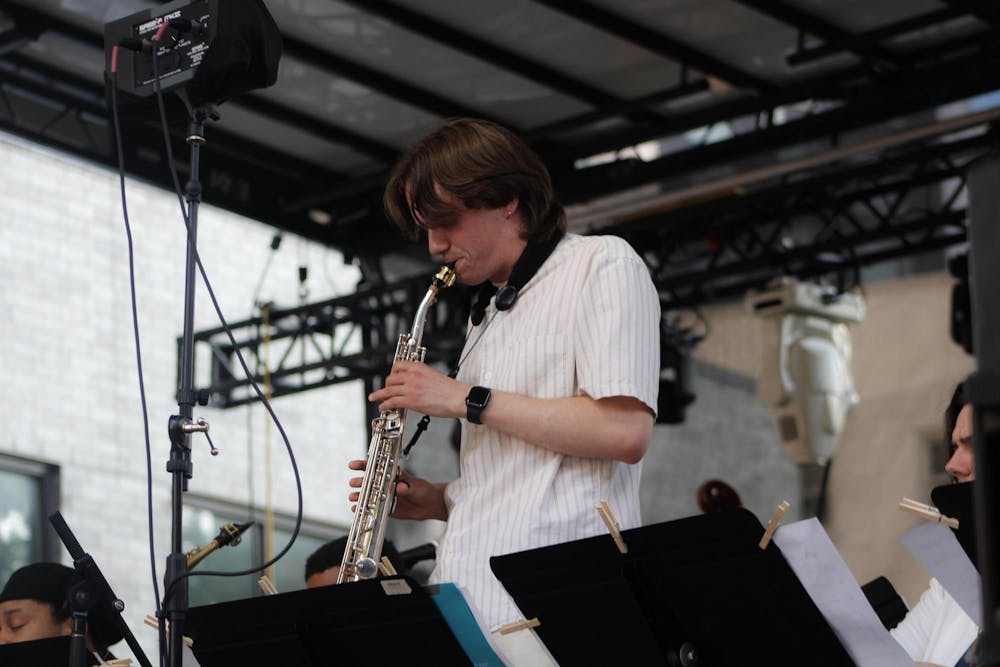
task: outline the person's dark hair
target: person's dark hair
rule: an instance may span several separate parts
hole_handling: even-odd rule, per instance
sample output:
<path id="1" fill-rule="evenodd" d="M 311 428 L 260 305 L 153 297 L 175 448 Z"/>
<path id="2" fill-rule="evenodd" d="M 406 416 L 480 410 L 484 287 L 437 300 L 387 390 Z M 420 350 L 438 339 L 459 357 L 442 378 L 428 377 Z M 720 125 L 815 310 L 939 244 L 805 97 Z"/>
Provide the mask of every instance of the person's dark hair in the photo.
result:
<path id="1" fill-rule="evenodd" d="M 328 569 L 342 564 L 345 549 L 347 542 L 347 536 L 342 536 L 324 544 L 312 553 L 306 560 L 304 578 L 307 580 L 312 576 Z M 385 540 L 383 544 L 382 555 L 389 558 L 389 560 L 398 571 L 402 572 L 402 565 L 399 554 L 391 541 Z"/>
<path id="2" fill-rule="evenodd" d="M 460 211 L 455 205 L 442 199 L 438 188 L 454 196 L 466 208 L 483 209 L 500 208 L 517 198 L 519 212 L 523 221 L 522 238 L 531 243 L 546 241 L 557 230 L 564 233 L 567 227 L 566 215 L 561 205 L 555 200 L 549 172 L 538 156 L 510 130 L 489 121 L 464 118 L 452 120 L 411 147 L 395 165 L 384 193 L 384 205 L 387 216 L 410 238 L 417 239 L 421 227 L 443 227 L 454 223 Z"/>
<path id="3" fill-rule="evenodd" d="M 944 442 L 949 460 L 954 453 L 956 448 L 952 441 L 952 434 L 956 425 L 959 414 L 967 402 L 964 392 L 964 383 L 958 383 L 946 408 L 944 414 Z"/>
<path id="4" fill-rule="evenodd" d="M 742 503 L 738 493 L 728 483 L 717 479 L 712 479 L 704 482 L 699 486 L 696 492 L 697 503 L 702 512 L 710 512 L 741 507 Z"/>

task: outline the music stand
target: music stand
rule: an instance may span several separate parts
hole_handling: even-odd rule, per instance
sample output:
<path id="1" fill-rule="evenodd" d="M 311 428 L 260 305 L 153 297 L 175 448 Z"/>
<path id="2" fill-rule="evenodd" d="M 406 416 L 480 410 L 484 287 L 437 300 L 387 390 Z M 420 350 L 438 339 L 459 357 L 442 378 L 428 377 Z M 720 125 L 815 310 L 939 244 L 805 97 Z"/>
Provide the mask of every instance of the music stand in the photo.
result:
<path id="1" fill-rule="evenodd" d="M 68 635 L 50 638 L 0 645 L 0 665 L 7 667 L 38 667 L 42 665 L 70 665 L 70 657 L 71 639 Z M 87 652 L 85 657 L 87 665 L 98 665 L 97 659 L 91 653 Z"/>
<path id="2" fill-rule="evenodd" d="M 410 664 L 461 665 L 471 663 L 429 595 L 413 578 L 399 576 L 317 588 L 190 608 L 184 630 L 193 641 L 192 651 L 202 667 L 295 665 L 299 667 L 377 663 L 376 654 Z"/>
<path id="3" fill-rule="evenodd" d="M 629 553 L 621 554 L 607 535 L 491 558 L 491 567 L 527 618 L 539 618 L 537 633 L 559 664 L 662 664 L 711 666 L 741 664 L 841 666 L 854 664 L 773 541 L 763 551 L 757 546 L 764 529 L 754 515 L 743 508 L 690 517 L 621 532 Z"/>

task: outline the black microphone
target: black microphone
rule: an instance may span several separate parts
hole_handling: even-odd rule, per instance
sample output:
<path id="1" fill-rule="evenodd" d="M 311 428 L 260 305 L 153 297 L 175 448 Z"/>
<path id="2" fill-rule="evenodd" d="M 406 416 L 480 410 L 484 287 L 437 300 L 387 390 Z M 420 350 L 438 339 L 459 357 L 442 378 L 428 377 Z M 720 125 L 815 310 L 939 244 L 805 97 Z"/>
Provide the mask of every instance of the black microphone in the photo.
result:
<path id="1" fill-rule="evenodd" d="M 216 550 L 227 545 L 232 546 L 238 546 L 241 542 L 241 535 L 250 527 L 255 523 L 252 520 L 241 524 L 229 523 L 221 527 L 218 535 L 208 544 L 204 547 L 192 549 L 187 556 L 187 566 L 190 570 L 205 558 Z"/>
<path id="2" fill-rule="evenodd" d="M 425 560 L 431 560 L 436 558 L 437 542 L 431 542 L 399 552 L 399 559 L 402 566 L 405 570 L 409 570 L 415 563 Z"/>

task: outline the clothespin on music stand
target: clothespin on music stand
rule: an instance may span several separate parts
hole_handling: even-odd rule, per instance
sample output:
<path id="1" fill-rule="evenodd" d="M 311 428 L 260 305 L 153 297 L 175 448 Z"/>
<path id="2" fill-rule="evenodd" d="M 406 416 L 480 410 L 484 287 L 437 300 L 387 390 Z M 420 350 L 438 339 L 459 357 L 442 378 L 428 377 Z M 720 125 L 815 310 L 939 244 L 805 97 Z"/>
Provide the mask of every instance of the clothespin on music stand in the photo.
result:
<path id="1" fill-rule="evenodd" d="M 158 629 L 160 628 L 160 621 L 154 616 L 150 614 L 147 614 L 144 619 L 144 624 L 153 628 Z M 190 648 L 193 646 L 193 640 L 187 636 L 182 636 L 183 643 Z M 113 661 L 107 664 L 115 665 L 116 663 Z M 169 621 L 166 622 L 169 626 Z"/>
<path id="2" fill-rule="evenodd" d="M 778 527 L 780 521 L 784 514 L 790 506 L 788 502 L 783 500 L 779 505 L 770 520 L 758 545 L 761 550 L 765 550 L 771 540 L 774 533 Z"/>
<path id="3" fill-rule="evenodd" d="M 264 593 L 266 595 L 277 595 L 278 591 L 267 575 L 262 575 L 258 581 L 258 585 Z"/>
<path id="4" fill-rule="evenodd" d="M 378 564 L 378 568 L 383 575 L 384 576 L 395 576 L 398 574 L 396 570 L 392 564 L 387 556 L 382 556 L 380 561 Z"/>
<path id="5" fill-rule="evenodd" d="M 541 624 L 537 618 L 533 618 L 514 622 L 503 625 L 499 629 L 500 634 L 506 635 L 515 632 L 540 626 Z"/>
<path id="6" fill-rule="evenodd" d="M 899 504 L 899 508 L 910 512 L 929 520 L 944 524 L 953 529 L 958 529 L 959 525 L 958 519 L 945 516 L 935 507 L 904 497 Z"/>
<path id="7" fill-rule="evenodd" d="M 599 504 L 595 506 L 621 554 L 628 554 L 628 548 L 622 539 L 620 527 L 607 501 L 602 499 Z"/>
<path id="8" fill-rule="evenodd" d="M 132 660 L 129 658 L 125 658 L 115 659 L 108 661 L 99 658 L 99 664 L 104 666 L 113 667 L 130 667 L 132 664 Z"/>

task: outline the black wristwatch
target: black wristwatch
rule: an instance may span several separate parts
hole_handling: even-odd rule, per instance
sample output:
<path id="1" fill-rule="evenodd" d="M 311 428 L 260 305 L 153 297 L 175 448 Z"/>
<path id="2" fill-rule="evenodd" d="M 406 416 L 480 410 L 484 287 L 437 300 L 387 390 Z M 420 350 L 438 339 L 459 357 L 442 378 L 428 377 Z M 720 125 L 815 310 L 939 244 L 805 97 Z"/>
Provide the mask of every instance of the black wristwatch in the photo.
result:
<path id="1" fill-rule="evenodd" d="M 491 395 L 491 389 L 480 386 L 474 386 L 470 391 L 465 400 L 467 408 L 467 420 L 472 423 L 481 424 L 481 415 L 488 405 Z"/>

